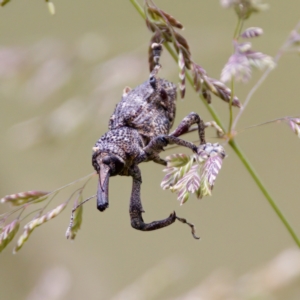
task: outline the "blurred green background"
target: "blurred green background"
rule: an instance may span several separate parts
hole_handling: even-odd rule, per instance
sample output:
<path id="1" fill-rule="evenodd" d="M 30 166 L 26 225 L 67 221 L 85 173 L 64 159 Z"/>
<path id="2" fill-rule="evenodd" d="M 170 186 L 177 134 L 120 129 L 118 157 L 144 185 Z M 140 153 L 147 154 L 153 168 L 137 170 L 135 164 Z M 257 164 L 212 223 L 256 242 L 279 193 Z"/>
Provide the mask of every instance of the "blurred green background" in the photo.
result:
<path id="1" fill-rule="evenodd" d="M 60 216 L 37 229 L 17 255 L 11 255 L 12 244 L 0 255 L 0 299 L 222 299 L 300 299 L 300 261 L 294 242 L 231 149 L 226 147 L 228 156 L 217 180 L 212 197 L 199 201 L 193 197 L 181 208 L 174 195 L 159 188 L 163 175 L 161 167 L 151 163 L 141 165 L 143 178 L 142 195 L 146 222 L 167 217 L 173 210 L 195 224 L 201 241 L 193 240 L 187 227 L 177 223 L 163 230 L 145 233 L 134 230 L 130 226 L 128 208 L 131 185 L 131 178 L 112 178 L 110 185 L 110 207 L 104 214 L 96 210 L 95 199 L 84 205 L 83 225 L 74 243 L 66 240 L 64 234 L 69 222 L 71 204 Z M 58 1 L 54 1 L 57 13 L 50 17 L 45 2 L 40 0 L 22 1 L 15 0 L 1 9 L 0 68 L 0 129 L 1 143 L 0 196 L 30 190 L 52 190 L 92 172 L 91 149 L 95 142 L 107 129 L 108 120 L 126 85 L 134 87 L 148 78 L 147 52 L 150 35 L 143 21 L 129 1 Z M 236 138 L 271 193 L 300 236 L 299 201 L 299 159 L 300 141 L 284 123 L 259 127 L 241 132 Z M 184 35 L 190 44 L 194 60 L 206 69 L 211 77 L 217 78 L 232 51 L 232 37 L 236 22 L 234 11 L 222 9 L 218 1 L 184 0 L 157 0 L 156 4 L 179 19 L 185 26 Z M 278 66 L 254 96 L 238 125 L 239 131 L 248 126 L 281 117 L 299 115 L 299 56 L 290 53 L 283 56 Z M 264 28 L 264 35 L 252 41 L 255 49 L 274 56 L 299 19 L 300 4 L 298 0 L 282 1 L 273 0 L 269 11 L 252 16 L 244 27 L 257 26 Z M 212 119 L 189 85 L 184 101 L 178 100 L 176 124 L 191 111 L 196 111 L 207 121 Z M 177 83 L 178 77 L 176 65 L 165 50 L 162 59 L 162 76 Z M 237 85 L 236 92 L 242 102 L 261 74 L 256 70 L 250 83 Z M 226 124 L 228 123 L 228 105 L 214 97 L 212 103 Z M 96 192 L 96 177 L 85 190 L 85 198 Z M 75 187 L 58 195 L 53 207 L 64 201 Z M 214 130 L 207 130 L 207 141 L 217 142 Z M 0 212 L 8 211 L 9 206 L 1 205 Z M 195 140 L 197 135 L 189 135 L 189 140 Z M 170 149 L 165 155 L 176 152 Z"/>

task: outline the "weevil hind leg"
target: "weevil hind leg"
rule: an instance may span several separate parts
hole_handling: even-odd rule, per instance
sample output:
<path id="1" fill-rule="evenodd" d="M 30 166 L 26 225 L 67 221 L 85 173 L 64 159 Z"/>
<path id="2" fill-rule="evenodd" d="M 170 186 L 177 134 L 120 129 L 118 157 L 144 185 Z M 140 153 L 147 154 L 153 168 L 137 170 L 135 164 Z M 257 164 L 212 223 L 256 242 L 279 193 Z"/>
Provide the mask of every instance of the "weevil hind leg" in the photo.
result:
<path id="1" fill-rule="evenodd" d="M 151 222 L 152 223 L 146 223 L 144 222 L 142 217 L 142 213 L 137 211 L 131 211 L 130 214 L 131 222 L 131 226 L 135 229 L 143 231 L 151 231 L 163 228 L 168 226 L 172 224 L 176 221 L 176 216 L 175 212 L 171 213 L 170 216 L 165 219 Z"/>
<path id="2" fill-rule="evenodd" d="M 152 223 L 145 223 L 143 219 L 142 214 L 144 212 L 141 201 L 140 192 L 142 180 L 141 179 L 141 174 L 139 169 L 136 165 L 131 171 L 131 175 L 133 178 L 132 192 L 131 193 L 129 213 L 130 213 L 131 225 L 135 229 L 143 231 L 150 231 L 159 229 L 168 226 L 172 224 L 176 221 L 176 216 L 175 212 L 171 213 L 170 216 L 165 219 L 151 222 Z"/>

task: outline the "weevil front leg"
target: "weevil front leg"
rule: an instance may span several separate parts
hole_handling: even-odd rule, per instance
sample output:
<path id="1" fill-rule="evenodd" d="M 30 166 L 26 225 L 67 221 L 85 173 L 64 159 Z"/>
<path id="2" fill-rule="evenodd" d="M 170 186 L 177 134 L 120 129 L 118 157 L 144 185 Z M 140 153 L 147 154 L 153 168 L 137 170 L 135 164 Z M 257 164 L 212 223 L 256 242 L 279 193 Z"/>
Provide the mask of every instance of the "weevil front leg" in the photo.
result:
<path id="1" fill-rule="evenodd" d="M 152 223 L 145 223 L 142 217 L 142 213 L 144 212 L 141 201 L 140 192 L 142 180 L 140 170 L 137 165 L 131 170 L 130 174 L 133 178 L 132 193 L 131 191 L 130 205 L 129 210 L 131 222 L 131 226 L 137 230 L 146 231 L 150 231 L 159 229 L 170 225 L 175 222 L 176 218 L 175 212 L 171 213 L 169 217 L 165 219 L 151 222 Z"/>
<path id="2" fill-rule="evenodd" d="M 167 164 L 166 160 L 163 159 L 159 157 L 159 152 L 164 151 L 164 147 L 165 147 L 170 144 L 177 144 L 175 145 L 186 147 L 190 149 L 194 152 L 197 153 L 197 146 L 190 142 L 181 139 L 175 136 L 167 135 L 160 135 L 153 138 L 152 139 L 147 146 L 143 148 L 143 154 L 142 154 L 138 157 L 137 157 L 135 161 L 137 165 L 142 162 L 149 161 L 153 161 L 156 163 L 166 166 Z"/>
<path id="3" fill-rule="evenodd" d="M 194 152 L 197 153 L 197 146 L 190 142 L 179 138 L 173 135 L 160 135 L 153 138 L 152 139 L 147 146 L 143 148 L 144 153 L 147 158 L 143 158 L 144 160 L 142 161 L 150 160 L 154 160 L 155 162 L 163 164 L 163 162 L 159 161 L 159 157 L 158 154 L 162 151 L 163 151 L 166 146 L 170 144 L 176 144 L 176 145 L 185 147 L 190 149 Z M 141 162 L 140 160 L 138 163 Z"/>

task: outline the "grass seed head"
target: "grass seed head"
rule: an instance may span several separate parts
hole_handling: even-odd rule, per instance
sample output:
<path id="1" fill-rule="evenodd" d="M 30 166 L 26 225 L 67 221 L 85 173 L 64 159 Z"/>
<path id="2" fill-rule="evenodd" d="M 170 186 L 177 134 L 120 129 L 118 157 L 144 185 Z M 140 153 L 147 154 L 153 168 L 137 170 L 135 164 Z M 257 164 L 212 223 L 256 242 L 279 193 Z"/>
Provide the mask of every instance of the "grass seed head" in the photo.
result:
<path id="1" fill-rule="evenodd" d="M 18 219 L 16 219 L 9 224 L 2 228 L 2 230 L 0 236 L 0 252 L 10 243 L 18 231 L 19 229 L 20 223 Z"/>
<path id="2" fill-rule="evenodd" d="M 46 197 L 42 197 L 45 196 L 49 193 L 48 192 L 42 191 L 38 191 L 32 190 L 34 191 L 29 191 L 23 192 L 7 195 L 0 200 L 2 204 L 3 203 L 9 203 L 14 206 L 18 206 L 37 200 L 43 201 L 44 200 L 48 198 Z"/>

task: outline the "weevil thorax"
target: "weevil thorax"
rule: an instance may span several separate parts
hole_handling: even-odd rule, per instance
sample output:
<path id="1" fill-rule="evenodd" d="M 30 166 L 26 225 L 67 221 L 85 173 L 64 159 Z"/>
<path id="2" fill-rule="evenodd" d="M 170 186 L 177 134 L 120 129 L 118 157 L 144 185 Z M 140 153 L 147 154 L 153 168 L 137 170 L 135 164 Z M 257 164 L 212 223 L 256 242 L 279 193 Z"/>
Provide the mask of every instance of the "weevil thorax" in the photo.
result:
<path id="1" fill-rule="evenodd" d="M 114 130 L 111 130 L 106 133 L 98 140 L 93 148 L 92 163 L 96 171 L 100 174 L 101 168 L 109 167 L 110 171 L 109 170 L 110 176 L 114 176 L 123 173 L 133 165 L 136 157 L 138 157 L 142 152 L 142 148 L 145 146 L 142 139 L 137 131 L 131 128 L 126 127 L 122 127 Z"/>
<path id="2" fill-rule="evenodd" d="M 117 105 L 113 115 L 110 117 L 109 128 L 111 130 L 123 127 L 125 126 L 136 129 L 143 138 L 146 145 L 152 137 L 163 134 L 168 134 L 173 124 L 176 111 L 176 103 L 177 89 L 175 84 L 157 76 L 157 70 L 153 70 L 148 80 L 131 90 L 126 90 L 121 100 Z"/>

